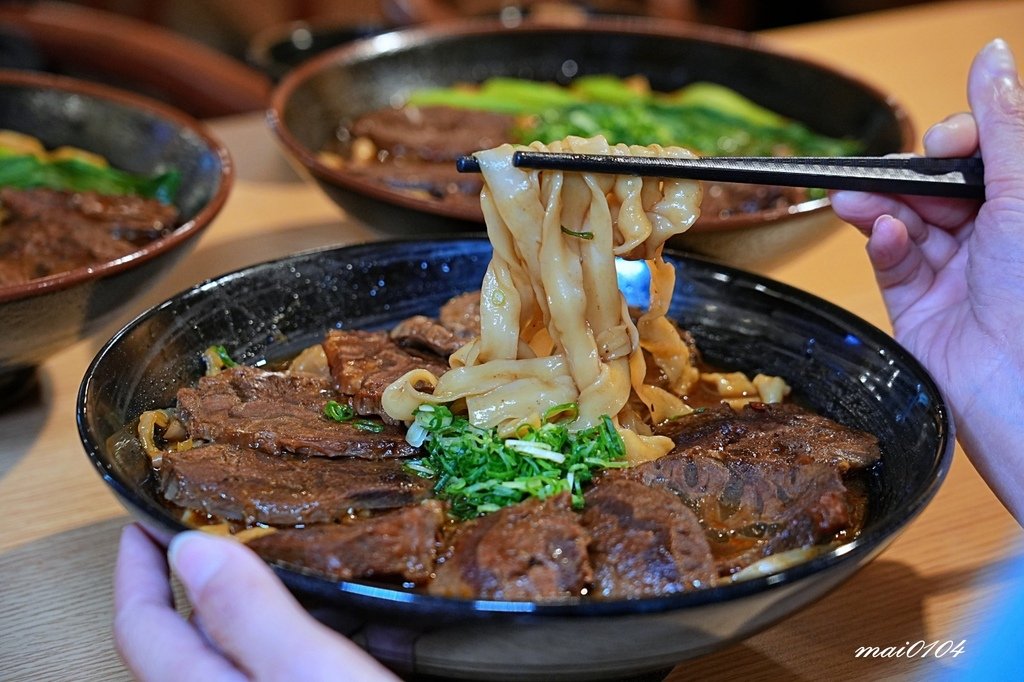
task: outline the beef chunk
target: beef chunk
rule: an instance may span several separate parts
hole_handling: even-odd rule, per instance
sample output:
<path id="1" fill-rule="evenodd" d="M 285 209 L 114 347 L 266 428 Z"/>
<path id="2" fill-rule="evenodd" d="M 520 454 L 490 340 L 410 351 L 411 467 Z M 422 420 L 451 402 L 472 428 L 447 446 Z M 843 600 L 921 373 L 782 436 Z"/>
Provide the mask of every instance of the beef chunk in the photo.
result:
<path id="1" fill-rule="evenodd" d="M 431 353 L 446 358 L 480 334 L 480 297 L 479 290 L 459 295 L 451 299 L 441 308 L 439 319 L 418 315 L 402 321 L 392 329 L 390 336 L 401 346 Z"/>
<path id="2" fill-rule="evenodd" d="M 789 403 L 770 404 L 754 403 L 737 412 L 723 405 L 671 421 L 657 428 L 656 433 L 672 438 L 677 447 L 693 451 L 716 452 L 723 456 L 737 456 L 749 458 L 777 458 L 790 461 L 800 457 L 836 466 L 841 472 L 868 467 L 879 458 L 878 440 L 871 434 L 844 426 L 830 419 Z"/>
<path id="3" fill-rule="evenodd" d="M 386 387 L 412 369 L 425 368 L 438 376 L 448 370 L 448 365 L 438 356 L 419 355 L 402 348 L 384 332 L 373 332 L 357 330 L 331 330 L 326 336 L 323 345 L 335 386 L 359 415 L 378 415 L 387 423 L 395 423 L 383 411 L 381 404 L 382 395 Z"/>
<path id="4" fill-rule="evenodd" d="M 247 544 L 264 558 L 296 565 L 337 580 L 348 580 L 360 578 L 392 578 L 421 584 L 429 580 L 436 555 L 436 539 L 444 519 L 442 503 L 430 500 L 421 504 L 368 518 L 359 518 L 337 524 L 314 525 L 303 528 L 285 529 L 256 538 Z"/>
<path id="5" fill-rule="evenodd" d="M 591 537 L 589 552 L 594 572 L 594 596 L 605 598 L 636 598 L 667 595 L 697 588 L 713 586 L 717 578 L 717 570 L 703 529 L 693 511 L 676 496 L 664 489 L 649 487 L 633 481 L 616 477 L 592 488 L 587 493 L 582 520 Z"/>
<path id="6" fill-rule="evenodd" d="M 720 574 L 729 574 L 766 555 L 828 541 L 859 530 L 860 519 L 842 474 L 872 462 L 878 455 L 876 439 L 789 405 L 762 405 L 735 412 L 726 406 L 674 421 L 659 430 L 674 439 L 677 447 L 662 458 L 613 474 L 670 490 L 694 510 L 706 528 Z"/>
<path id="7" fill-rule="evenodd" d="M 588 533 L 581 525 L 579 515 L 572 511 L 569 494 L 561 494 L 543 501 L 534 498 L 462 524 L 455 533 L 447 559 L 438 566 L 435 579 L 428 587 L 431 594 L 451 597 L 514 600 L 553 600 L 577 595 L 592 581 L 592 571 L 587 553 Z"/>
<path id="8" fill-rule="evenodd" d="M 402 321 L 391 330 L 390 337 L 400 345 L 404 347 L 426 351 L 442 357 L 448 357 L 465 344 L 449 330 L 433 319 L 422 315 L 417 315 Z"/>
<path id="9" fill-rule="evenodd" d="M 465 343 L 480 335 L 480 291 L 472 291 L 454 297 L 441 307 L 439 314 L 439 321 L 442 326 L 449 330 L 458 338 Z"/>
<path id="10" fill-rule="evenodd" d="M 173 504 L 224 519 L 275 525 L 291 525 L 332 522 L 344 518 L 352 511 L 394 508 L 418 502 L 430 495 L 430 481 L 406 472 L 400 462 L 393 460 L 331 459 L 315 457 L 305 458 L 267 454 L 259 451 L 222 444 L 212 444 L 183 451 L 165 453 L 159 471 L 161 488 L 165 498 Z"/>
<path id="11" fill-rule="evenodd" d="M 349 422 L 339 423 L 324 416 L 323 407 L 336 396 L 328 380 L 309 374 L 272 372 L 245 366 L 238 366 L 223 371 L 216 375 L 201 378 L 196 387 L 180 389 L 177 396 L 179 413 L 192 438 L 230 443 L 274 453 L 290 453 L 331 457 L 357 457 L 374 459 L 411 456 L 418 451 L 405 441 L 404 429 L 387 425 L 380 434 L 365 430 Z"/>
<path id="12" fill-rule="evenodd" d="M 74 193 L 43 188 L 26 189 L 2 188 L 0 192 L 3 222 L 0 232 L 0 286 L 13 284 L 123 257 L 137 250 L 143 245 L 168 233 L 174 228 L 178 213 L 176 208 L 153 199 L 136 196 L 106 196 L 91 192 Z"/>
<path id="13" fill-rule="evenodd" d="M 648 486 L 663 487 L 677 494 L 694 510 L 705 526 L 720 573 L 729 574 L 758 559 L 770 554 L 828 541 L 841 532 L 851 528 L 851 511 L 848 493 L 837 470 L 828 465 L 810 461 L 786 462 L 772 459 L 760 461 L 730 457 L 720 459 L 703 453 L 674 452 L 621 473 Z"/>

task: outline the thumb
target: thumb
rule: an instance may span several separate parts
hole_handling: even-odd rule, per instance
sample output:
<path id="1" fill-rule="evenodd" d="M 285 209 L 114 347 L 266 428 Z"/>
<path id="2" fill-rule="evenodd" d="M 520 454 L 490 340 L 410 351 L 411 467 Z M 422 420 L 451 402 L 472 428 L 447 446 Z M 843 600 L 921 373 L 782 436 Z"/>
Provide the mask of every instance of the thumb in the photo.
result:
<path id="1" fill-rule="evenodd" d="M 208 639 L 252 679 L 264 680 L 393 679 L 387 671 L 356 645 L 313 619 L 296 601 L 268 566 L 253 552 L 235 540 L 193 531 L 179 534 L 172 540 L 168 554 L 170 565 L 184 586 L 195 615 Z"/>
<path id="2" fill-rule="evenodd" d="M 1012 52 L 1004 40 L 998 39 L 986 45 L 978 54 L 972 64 L 968 80 L 968 98 L 978 126 L 979 142 L 985 165 L 986 192 L 988 200 L 1008 198 L 1015 203 L 1019 201 L 1018 210 L 1024 209 L 1024 183 L 1019 182 L 1024 173 L 1024 156 L 1020 153 L 1024 145 L 1024 92 Z"/>

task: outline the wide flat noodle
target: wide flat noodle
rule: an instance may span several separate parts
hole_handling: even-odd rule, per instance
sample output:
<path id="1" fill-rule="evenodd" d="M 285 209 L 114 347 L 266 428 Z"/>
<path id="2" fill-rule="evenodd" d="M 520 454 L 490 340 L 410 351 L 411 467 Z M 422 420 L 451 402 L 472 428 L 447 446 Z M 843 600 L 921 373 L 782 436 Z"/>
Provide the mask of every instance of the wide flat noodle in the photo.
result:
<path id="1" fill-rule="evenodd" d="M 698 218 L 701 190 L 697 181 L 518 169 L 510 161 L 516 149 L 596 154 L 694 157 L 689 151 L 677 147 L 610 145 L 602 136 L 588 139 L 572 137 L 552 144 L 508 145 L 476 154 L 484 179 L 481 204 L 494 253 L 481 289 L 481 334 L 452 357 L 453 369 L 438 378 L 424 372 L 410 373 L 390 386 L 383 395 L 383 407 L 393 418 L 410 421 L 418 405 L 464 401 L 471 423 L 509 433 L 523 422 L 538 423 L 546 409 L 567 402 L 577 402 L 580 413 L 570 428 L 581 429 L 597 425 L 603 415 L 612 416 L 625 441 L 629 458 L 637 462 L 663 455 L 672 445 L 667 438 L 651 436 L 648 425 L 690 411 L 680 398 L 698 378 L 689 350 L 666 315 L 674 286 L 674 269 L 661 258 L 665 241 L 689 228 Z M 651 273 L 650 309 L 634 325 L 617 284 L 615 257 L 646 261 Z M 669 381 L 671 392 L 647 383 L 646 350 Z M 430 391 L 416 389 L 425 383 Z"/>

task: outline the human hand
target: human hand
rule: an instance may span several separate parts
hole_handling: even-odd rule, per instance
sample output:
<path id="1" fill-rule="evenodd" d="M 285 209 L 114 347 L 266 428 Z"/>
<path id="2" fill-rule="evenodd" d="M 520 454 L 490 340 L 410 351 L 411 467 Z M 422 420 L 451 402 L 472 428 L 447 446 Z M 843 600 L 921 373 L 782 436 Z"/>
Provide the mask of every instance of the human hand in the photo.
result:
<path id="1" fill-rule="evenodd" d="M 166 561 L 162 549 L 137 525 L 129 525 L 123 531 L 115 573 L 114 635 L 119 653 L 136 678 L 147 681 L 220 680 L 396 680 L 392 674 L 352 642 L 317 622 L 305 612 L 265 563 L 239 542 L 194 531 L 178 534 L 171 543 Z M 194 610 L 188 621 L 175 610 L 168 575 L 168 561 L 184 587 Z"/>
<path id="2" fill-rule="evenodd" d="M 1024 452 L 1019 444 L 1023 433 L 1017 412 L 1024 396 L 1024 136 L 1024 93 L 1011 52 L 1002 40 L 985 45 L 973 62 L 968 81 L 968 98 L 973 114 L 957 114 L 931 128 L 923 139 L 928 156 L 965 156 L 980 151 L 985 164 L 986 196 L 985 202 L 842 192 L 832 193 L 832 204 L 837 214 L 869 235 L 867 250 L 893 324 L 895 337 L 927 366 L 952 406 L 961 443 L 972 461 L 1017 519 L 1024 524 Z"/>

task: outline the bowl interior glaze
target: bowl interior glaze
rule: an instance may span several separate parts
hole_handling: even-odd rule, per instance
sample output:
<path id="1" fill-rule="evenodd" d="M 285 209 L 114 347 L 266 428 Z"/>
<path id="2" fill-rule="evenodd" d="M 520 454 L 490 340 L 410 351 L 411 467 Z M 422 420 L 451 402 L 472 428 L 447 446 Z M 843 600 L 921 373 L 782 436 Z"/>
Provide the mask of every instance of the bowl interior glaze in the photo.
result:
<path id="1" fill-rule="evenodd" d="M 581 599 L 557 604 L 437 598 L 373 582 L 335 582 L 280 565 L 274 569 L 309 609 L 390 665 L 406 672 L 489 679 L 602 679 L 654 671 L 749 636 L 806 605 L 846 579 L 890 543 L 933 497 L 946 473 L 953 453 L 952 423 L 942 397 L 923 368 L 886 334 L 835 306 L 789 286 L 679 253 L 670 255 L 678 274 L 671 314 L 693 333 L 706 358 L 719 366 L 784 376 L 801 400 L 834 419 L 878 435 L 884 458 L 872 472 L 870 515 L 862 535 L 838 549 L 768 577 L 663 598 L 604 602 Z M 201 351 L 212 344 L 224 344 L 235 358 L 250 364 L 286 357 L 321 338 L 328 328 L 379 328 L 416 313 L 434 314 L 449 296 L 477 288 L 490 256 L 489 243 L 476 239 L 440 239 L 378 243 L 313 251 L 245 269 L 199 285 L 142 314 L 106 344 L 89 367 L 78 395 L 77 424 L 86 454 L 125 506 L 164 541 L 184 527 L 160 502 L 148 479 L 149 465 L 143 456 L 116 456 L 110 440 L 144 410 L 173 405 L 177 388 L 191 384 L 202 374 Z M 620 285 L 631 305 L 645 304 L 647 269 L 627 262 L 620 269 Z"/>

